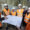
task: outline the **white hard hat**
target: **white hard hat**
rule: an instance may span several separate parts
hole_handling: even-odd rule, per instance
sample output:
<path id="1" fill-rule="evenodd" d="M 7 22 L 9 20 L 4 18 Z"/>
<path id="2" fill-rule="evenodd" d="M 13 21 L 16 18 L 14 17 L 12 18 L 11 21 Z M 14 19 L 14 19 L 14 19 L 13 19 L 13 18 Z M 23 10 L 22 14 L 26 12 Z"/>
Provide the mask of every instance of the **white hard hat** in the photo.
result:
<path id="1" fill-rule="evenodd" d="M 15 7 L 12 7 L 12 9 L 15 9 Z"/>
<path id="2" fill-rule="evenodd" d="M 26 6 L 26 9 L 28 9 L 28 6 Z"/>
<path id="3" fill-rule="evenodd" d="M 20 4 L 18 4 L 18 6 L 23 6 Z"/>
<path id="4" fill-rule="evenodd" d="M 8 4 L 4 4 L 4 6 L 8 6 Z"/>
<path id="5" fill-rule="evenodd" d="M 30 7 L 28 8 L 29 10 L 30 8 Z"/>
<path id="6" fill-rule="evenodd" d="M 26 6 L 21 7 L 24 8 L 26 8 Z"/>

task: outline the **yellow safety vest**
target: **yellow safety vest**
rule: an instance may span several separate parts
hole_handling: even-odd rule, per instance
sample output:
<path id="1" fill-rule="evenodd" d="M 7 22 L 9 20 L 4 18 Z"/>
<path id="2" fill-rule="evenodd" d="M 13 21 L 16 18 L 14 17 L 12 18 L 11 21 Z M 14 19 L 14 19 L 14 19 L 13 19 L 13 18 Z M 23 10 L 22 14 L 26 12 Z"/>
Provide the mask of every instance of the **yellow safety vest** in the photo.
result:
<path id="1" fill-rule="evenodd" d="M 30 14 L 28 15 L 26 14 L 24 18 L 24 22 L 27 23 L 28 23 L 30 18 Z"/>
<path id="2" fill-rule="evenodd" d="M 24 30 L 30 30 L 30 22 L 26 25 L 26 29 Z"/>
<path id="3" fill-rule="evenodd" d="M 11 15 L 16 16 L 16 10 L 15 12 L 11 11 Z"/>
<path id="4" fill-rule="evenodd" d="M 17 16 L 22 17 L 24 10 L 25 9 L 17 9 Z"/>
<path id="5" fill-rule="evenodd" d="M 8 11 L 4 8 L 3 12 L 7 15 L 9 15 L 10 12 L 8 8 Z"/>

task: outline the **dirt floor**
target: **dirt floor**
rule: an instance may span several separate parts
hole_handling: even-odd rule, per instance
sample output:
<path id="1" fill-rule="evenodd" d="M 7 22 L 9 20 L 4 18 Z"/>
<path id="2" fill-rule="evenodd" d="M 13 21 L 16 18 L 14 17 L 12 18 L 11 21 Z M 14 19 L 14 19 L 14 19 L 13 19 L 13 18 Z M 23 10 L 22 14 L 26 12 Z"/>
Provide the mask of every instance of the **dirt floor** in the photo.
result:
<path id="1" fill-rule="evenodd" d="M 8 30 L 17 30 L 16 27 L 8 27 Z M 0 29 L 1 30 L 6 30 L 6 28 L 1 28 L 3 29 Z M 24 30 L 23 26 L 21 29 L 22 30 Z"/>
<path id="2" fill-rule="evenodd" d="M 12 25 L 8 25 L 7 28 L 8 26 L 8 30 L 18 30 L 16 26 Z M 6 30 L 6 27 L 2 27 L 4 28 L 0 29 L 1 30 Z M 23 25 L 20 30 L 24 30 L 24 29 Z"/>

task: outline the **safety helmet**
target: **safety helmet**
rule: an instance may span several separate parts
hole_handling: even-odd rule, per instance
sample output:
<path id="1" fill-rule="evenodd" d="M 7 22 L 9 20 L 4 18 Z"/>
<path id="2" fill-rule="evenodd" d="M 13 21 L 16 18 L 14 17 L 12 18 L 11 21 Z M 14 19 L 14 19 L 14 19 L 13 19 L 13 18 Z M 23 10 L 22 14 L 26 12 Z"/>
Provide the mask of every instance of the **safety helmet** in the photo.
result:
<path id="1" fill-rule="evenodd" d="M 24 8 L 26 8 L 26 6 L 21 7 Z"/>
<path id="2" fill-rule="evenodd" d="M 22 6 L 22 4 L 18 4 L 18 6 Z"/>
<path id="3" fill-rule="evenodd" d="M 30 12 L 30 7 L 29 7 L 27 12 Z"/>
<path id="4" fill-rule="evenodd" d="M 8 6 L 8 4 L 4 4 L 4 6 Z"/>
<path id="5" fill-rule="evenodd" d="M 12 9 L 15 9 L 15 7 L 12 7 Z"/>
<path id="6" fill-rule="evenodd" d="M 29 10 L 30 8 L 30 7 L 28 8 Z"/>

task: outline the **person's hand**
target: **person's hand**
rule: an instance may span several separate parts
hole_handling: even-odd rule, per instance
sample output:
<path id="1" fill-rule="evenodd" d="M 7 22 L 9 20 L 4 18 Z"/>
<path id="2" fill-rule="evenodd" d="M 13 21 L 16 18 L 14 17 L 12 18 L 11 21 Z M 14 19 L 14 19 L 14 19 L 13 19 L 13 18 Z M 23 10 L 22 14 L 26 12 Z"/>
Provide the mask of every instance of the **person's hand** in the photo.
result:
<path id="1" fill-rule="evenodd" d="M 6 18 L 8 17 L 4 16 L 5 19 L 8 19 Z"/>
<path id="2" fill-rule="evenodd" d="M 9 12 L 4 13 L 7 15 L 5 16 L 9 15 Z"/>

